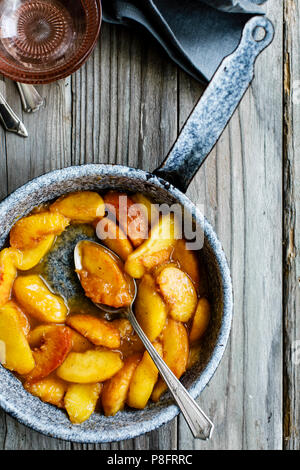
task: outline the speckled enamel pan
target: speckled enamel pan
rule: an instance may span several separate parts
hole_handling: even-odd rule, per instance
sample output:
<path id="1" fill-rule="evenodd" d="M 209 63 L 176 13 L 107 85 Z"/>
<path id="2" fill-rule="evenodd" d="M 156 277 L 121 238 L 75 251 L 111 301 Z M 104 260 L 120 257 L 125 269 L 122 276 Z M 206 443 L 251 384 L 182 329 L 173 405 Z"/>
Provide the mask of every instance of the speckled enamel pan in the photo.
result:
<path id="1" fill-rule="evenodd" d="M 121 166 L 103 165 L 86 165 L 68 168 L 52 172 L 33 180 L 16 191 L 0 204 L 0 215 L 1 225 L 0 248 L 4 245 L 13 224 L 31 211 L 33 207 L 71 191 L 91 189 L 101 191 L 108 189 L 141 192 L 152 197 L 156 202 L 179 203 L 191 214 L 195 223 L 204 233 L 204 242 L 203 253 L 208 272 L 208 277 L 213 309 L 213 320 L 204 341 L 201 361 L 183 375 L 182 381 L 195 399 L 211 379 L 219 364 L 225 349 L 230 332 L 232 316 L 232 287 L 230 273 L 223 250 L 212 227 L 189 199 L 184 195 L 189 183 L 218 139 L 253 77 L 254 63 L 257 56 L 271 41 L 273 36 L 273 26 L 265 17 L 255 17 L 249 21 L 245 27 L 240 45 L 232 55 L 226 58 L 184 127 L 180 136 L 165 162 L 153 175 L 140 170 Z M 145 410 L 126 410 L 113 417 L 107 417 L 95 412 L 90 419 L 81 425 L 72 425 L 64 411 L 43 402 L 28 393 L 12 373 L 0 366 L 0 406 L 17 420 L 35 430 L 52 437 L 84 443 L 102 443 L 129 439 L 153 430 L 173 419 L 178 413 L 178 409 L 174 404 L 168 392 L 158 404 L 151 403 Z M 256 35 L 258 28 L 263 28 L 265 34 L 263 40 L 257 40 Z"/>

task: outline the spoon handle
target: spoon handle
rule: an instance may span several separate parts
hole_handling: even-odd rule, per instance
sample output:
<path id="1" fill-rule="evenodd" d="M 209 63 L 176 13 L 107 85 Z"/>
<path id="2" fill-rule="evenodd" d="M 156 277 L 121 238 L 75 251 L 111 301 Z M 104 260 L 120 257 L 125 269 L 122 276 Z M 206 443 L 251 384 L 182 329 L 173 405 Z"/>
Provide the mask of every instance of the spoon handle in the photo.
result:
<path id="1" fill-rule="evenodd" d="M 28 113 L 33 113 L 39 110 L 44 104 L 44 100 L 33 86 L 16 82 L 20 94 L 23 107 L 24 111 Z"/>
<path id="2" fill-rule="evenodd" d="M 185 418 L 195 438 L 206 440 L 210 438 L 213 431 L 214 425 L 201 409 L 185 388 L 172 372 L 157 352 L 143 331 L 135 317 L 131 307 L 129 308 L 128 315 L 132 325 L 158 369 L 162 377 L 168 386 L 177 404 Z"/>

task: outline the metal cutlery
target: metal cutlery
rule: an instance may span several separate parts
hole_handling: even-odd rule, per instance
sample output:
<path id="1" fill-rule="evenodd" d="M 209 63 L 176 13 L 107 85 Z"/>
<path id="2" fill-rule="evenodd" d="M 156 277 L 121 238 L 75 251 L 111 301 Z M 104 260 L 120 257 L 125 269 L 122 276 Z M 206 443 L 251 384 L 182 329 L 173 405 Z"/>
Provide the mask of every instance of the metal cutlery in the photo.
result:
<path id="1" fill-rule="evenodd" d="M 19 91 L 24 111 L 28 113 L 33 113 L 37 111 L 44 105 L 45 101 L 40 95 L 34 86 L 16 82 L 17 87 Z"/>
<path id="2" fill-rule="evenodd" d="M 28 133 L 26 128 L 23 123 L 20 119 L 15 113 L 9 105 L 2 94 L 0 92 L 0 120 L 5 130 L 11 132 L 15 133 L 23 137 L 28 137 Z"/>

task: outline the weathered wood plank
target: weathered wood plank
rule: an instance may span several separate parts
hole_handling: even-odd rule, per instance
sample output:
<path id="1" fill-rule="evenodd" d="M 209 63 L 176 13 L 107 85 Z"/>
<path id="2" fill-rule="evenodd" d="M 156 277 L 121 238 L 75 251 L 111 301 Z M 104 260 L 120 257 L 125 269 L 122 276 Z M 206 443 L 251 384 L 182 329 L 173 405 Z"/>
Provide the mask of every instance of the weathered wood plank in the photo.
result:
<path id="1" fill-rule="evenodd" d="M 300 437 L 299 433 L 300 421 L 300 333 L 300 295 L 299 291 L 300 275 L 300 241 L 299 237 L 300 229 L 300 163 L 299 158 L 300 138 L 299 133 L 300 121 L 300 4 L 298 0 L 286 0 L 284 12 L 284 94 L 285 107 L 284 124 L 284 186 L 285 190 L 284 205 L 284 328 L 285 337 L 284 348 L 284 445 L 286 449 L 300 450 Z"/>
<path id="2" fill-rule="evenodd" d="M 193 200 L 202 195 L 201 184 L 205 189 L 204 201 L 207 216 L 215 227 L 224 247 L 231 267 L 234 287 L 235 313 L 230 341 L 221 365 L 207 390 L 201 395 L 199 402 L 215 422 L 216 428 L 213 438 L 209 443 L 194 441 L 181 417 L 179 431 L 179 447 L 185 449 L 277 449 L 282 447 L 282 344 L 282 278 L 281 274 L 282 182 L 282 111 L 281 100 L 282 84 L 281 37 L 282 1 L 272 1 L 267 12 L 276 25 L 276 37 L 273 44 L 259 58 L 256 65 L 256 78 L 219 142 L 188 192 Z M 186 95 L 181 86 L 180 93 Z M 181 122 L 186 118 L 182 115 Z"/>

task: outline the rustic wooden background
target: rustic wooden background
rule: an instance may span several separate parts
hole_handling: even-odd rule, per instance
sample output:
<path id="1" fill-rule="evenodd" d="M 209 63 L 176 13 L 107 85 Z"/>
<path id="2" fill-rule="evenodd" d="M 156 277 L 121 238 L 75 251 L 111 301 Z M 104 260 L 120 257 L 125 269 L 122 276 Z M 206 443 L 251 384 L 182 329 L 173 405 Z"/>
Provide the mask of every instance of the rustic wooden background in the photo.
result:
<path id="1" fill-rule="evenodd" d="M 256 77 L 222 137 L 189 189 L 188 195 L 195 201 L 205 204 L 207 215 L 221 239 L 232 269 L 235 303 L 233 328 L 225 357 L 209 386 L 200 397 L 199 402 L 213 420 L 217 428 L 209 444 L 194 440 L 181 417 L 156 431 L 133 440 L 99 446 L 74 444 L 45 437 L 21 425 L 0 410 L 0 449 L 282 449 L 299 449 L 300 403 L 299 393 L 300 369 L 292 359 L 296 339 L 300 340 L 299 284 L 300 280 L 299 250 L 300 102 L 300 0 L 268 0 L 267 13 L 276 26 L 275 42 L 259 57 L 256 66 Z M 46 107 L 34 115 L 22 115 L 31 136 L 26 140 L 0 131 L 0 195 L 1 199 L 28 180 L 56 168 L 89 162 L 120 163 L 152 170 L 160 163 L 175 140 L 183 123 L 203 91 L 203 87 L 177 68 L 160 49 L 137 34 L 118 27 L 103 25 L 101 41 L 86 65 L 71 78 L 39 89 L 48 101 Z M 15 85 L 6 79 L 8 98 L 21 116 L 22 112 Z"/>

